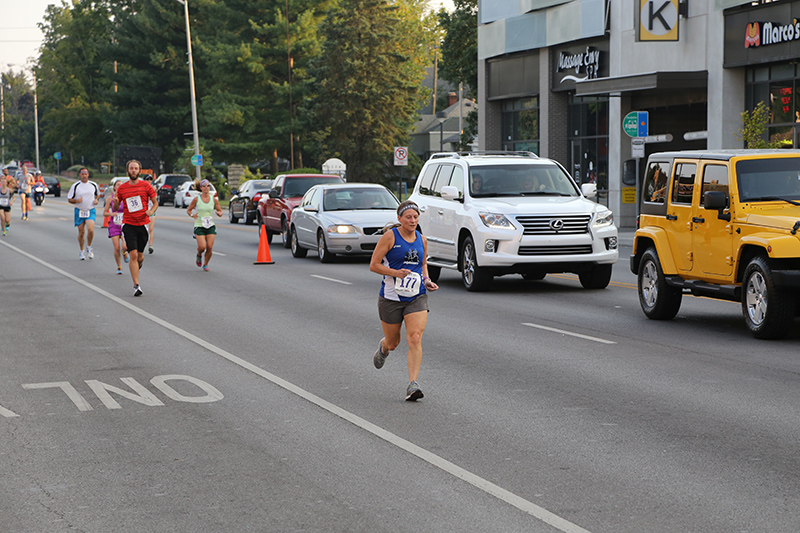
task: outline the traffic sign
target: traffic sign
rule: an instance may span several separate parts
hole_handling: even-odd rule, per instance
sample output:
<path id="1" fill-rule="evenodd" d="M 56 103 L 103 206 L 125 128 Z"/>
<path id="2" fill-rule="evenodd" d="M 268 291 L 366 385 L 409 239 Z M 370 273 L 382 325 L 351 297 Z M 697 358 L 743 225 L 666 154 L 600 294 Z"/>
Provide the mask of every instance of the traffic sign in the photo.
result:
<path id="1" fill-rule="evenodd" d="M 191 163 L 195 166 L 202 166 L 203 164 L 203 158 L 202 154 L 196 154 L 191 157 Z"/>
<path id="2" fill-rule="evenodd" d="M 55 160 L 60 160 L 62 156 L 61 152 L 55 152 L 53 156 Z"/>
<path id="3" fill-rule="evenodd" d="M 649 129 L 649 121 L 648 112 L 644 111 L 633 111 L 626 115 L 623 120 L 623 128 L 626 134 L 631 137 L 647 137 Z"/>
<path id="4" fill-rule="evenodd" d="M 408 166 L 408 147 L 395 147 L 394 152 L 394 166 Z"/>
<path id="5" fill-rule="evenodd" d="M 640 159 L 645 157 L 645 139 L 640 137 L 636 137 L 631 139 L 631 156 L 636 159 Z"/>

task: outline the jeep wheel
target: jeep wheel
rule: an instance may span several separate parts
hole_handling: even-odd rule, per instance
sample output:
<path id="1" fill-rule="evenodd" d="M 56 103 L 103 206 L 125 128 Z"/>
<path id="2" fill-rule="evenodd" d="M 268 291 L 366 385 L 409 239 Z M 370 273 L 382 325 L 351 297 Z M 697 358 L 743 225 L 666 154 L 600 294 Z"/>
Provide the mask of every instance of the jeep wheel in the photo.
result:
<path id="1" fill-rule="evenodd" d="M 776 286 L 769 260 L 761 256 L 755 256 L 745 268 L 742 287 L 742 310 L 746 324 L 755 338 L 764 339 L 777 339 L 785 337 L 791 330 L 795 312 L 795 295 L 781 290 Z"/>
<path id="2" fill-rule="evenodd" d="M 648 318 L 656 320 L 668 320 L 674 318 L 678 312 L 681 304 L 682 296 L 681 290 L 667 285 L 656 250 L 649 247 L 644 253 L 640 262 L 638 274 L 638 289 L 640 305 L 644 313 Z"/>
<path id="3" fill-rule="evenodd" d="M 290 240 L 291 238 L 290 244 L 292 256 L 296 258 L 302 258 L 306 257 L 308 249 L 302 248 L 297 240 L 297 236 L 295 231 L 291 231 L 290 234 L 291 235 Z"/>
<path id="4" fill-rule="evenodd" d="M 281 223 L 281 233 L 282 243 L 284 248 L 291 248 L 291 232 L 285 219 Z"/>
<path id="5" fill-rule="evenodd" d="M 429 265 L 428 268 L 428 274 L 431 281 L 435 283 L 438 282 L 441 272 L 441 267 L 437 266 L 433 266 Z"/>
<path id="6" fill-rule="evenodd" d="M 582 286 L 586 289 L 605 289 L 610 282 L 612 273 L 612 265 L 609 264 L 595 265 L 591 270 L 579 273 L 579 279 Z"/>
<path id="7" fill-rule="evenodd" d="M 477 261 L 477 255 L 472 237 L 467 237 L 462 246 L 460 258 L 461 262 L 462 280 L 465 287 L 468 291 L 474 292 L 485 291 L 490 287 L 493 277 L 485 268 L 478 266 Z"/>

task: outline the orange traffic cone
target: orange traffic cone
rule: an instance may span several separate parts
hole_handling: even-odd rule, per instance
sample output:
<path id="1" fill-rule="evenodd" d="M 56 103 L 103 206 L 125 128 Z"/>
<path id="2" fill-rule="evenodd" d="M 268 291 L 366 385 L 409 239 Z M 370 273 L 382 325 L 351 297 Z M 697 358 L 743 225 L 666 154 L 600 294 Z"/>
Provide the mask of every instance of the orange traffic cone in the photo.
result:
<path id="1" fill-rule="evenodd" d="M 261 228 L 258 252 L 257 259 L 253 264 L 275 264 L 271 259 L 266 233 L 266 229 L 264 225 L 262 225 Z"/>
<path id="2" fill-rule="evenodd" d="M 102 227 L 104 228 L 108 228 L 109 222 L 111 217 L 109 216 L 105 216 L 104 219 Z"/>

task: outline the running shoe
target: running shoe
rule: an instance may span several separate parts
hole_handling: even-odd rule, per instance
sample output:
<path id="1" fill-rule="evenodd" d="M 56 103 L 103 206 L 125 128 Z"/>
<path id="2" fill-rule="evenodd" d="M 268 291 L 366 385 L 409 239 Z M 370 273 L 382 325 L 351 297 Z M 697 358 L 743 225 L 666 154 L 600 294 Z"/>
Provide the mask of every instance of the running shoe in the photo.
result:
<path id="1" fill-rule="evenodd" d="M 86 254 L 89 259 L 93 259 L 94 258 L 93 249 L 90 245 L 88 248 L 87 246 L 87 250 Z"/>
<path id="2" fill-rule="evenodd" d="M 122 271 L 119 267 L 116 272 L 117 275 L 122 275 Z"/>
<path id="3" fill-rule="evenodd" d="M 208 265 L 203 265 L 203 267 L 202 267 L 205 272 L 208 272 L 209 270 L 209 269 Z"/>
<path id="4" fill-rule="evenodd" d="M 85 253 L 82 249 L 79 254 L 79 259 L 81 260 L 85 260 Z"/>
<path id="5" fill-rule="evenodd" d="M 134 296 L 137 297 L 142 295 L 143 293 L 140 286 L 139 285 L 135 285 L 134 288 Z"/>
<path id="6" fill-rule="evenodd" d="M 6 236 L 7 231 L 4 227 L 3 230 L 3 236 Z"/>
<path id="7" fill-rule="evenodd" d="M 201 267 L 202 265 L 202 259 L 201 255 L 196 255 L 196 265 L 197 267 Z"/>
<path id="8" fill-rule="evenodd" d="M 153 254 L 154 252 L 154 248 L 151 246 L 149 246 L 148 252 L 149 254 Z"/>
<path id="9" fill-rule="evenodd" d="M 8 223 L 6 223 L 6 230 L 9 230 L 10 228 L 10 222 Z"/>
<path id="10" fill-rule="evenodd" d="M 406 401 L 415 401 L 424 397 L 424 395 L 420 389 L 416 381 L 411 381 L 408 386 L 407 391 Z"/>
<path id="11" fill-rule="evenodd" d="M 381 349 L 382 344 L 379 340 L 379 345 L 376 351 L 373 356 L 373 361 L 375 368 L 380 369 L 384 365 L 386 358 L 389 354 L 384 354 Z"/>
<path id="12" fill-rule="evenodd" d="M 127 252 L 123 252 L 123 259 L 125 263 L 128 263 L 129 261 L 129 254 Z"/>

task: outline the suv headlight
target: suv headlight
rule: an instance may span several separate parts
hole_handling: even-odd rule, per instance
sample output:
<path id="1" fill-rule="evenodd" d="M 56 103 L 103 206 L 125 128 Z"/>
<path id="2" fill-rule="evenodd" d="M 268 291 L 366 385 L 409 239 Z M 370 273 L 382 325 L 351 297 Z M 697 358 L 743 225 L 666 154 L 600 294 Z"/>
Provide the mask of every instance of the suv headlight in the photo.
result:
<path id="1" fill-rule="evenodd" d="M 328 233 L 339 234 L 355 234 L 356 232 L 355 227 L 348 225 L 332 225 L 327 228 Z"/>
<path id="2" fill-rule="evenodd" d="M 488 227 L 494 229 L 515 229 L 515 227 L 507 217 L 501 214 L 479 213 L 479 216 L 484 224 Z"/>
<path id="3" fill-rule="evenodd" d="M 609 226 L 613 224 L 613 213 L 610 211 L 602 211 L 595 214 L 595 219 L 593 225 L 596 228 Z"/>

